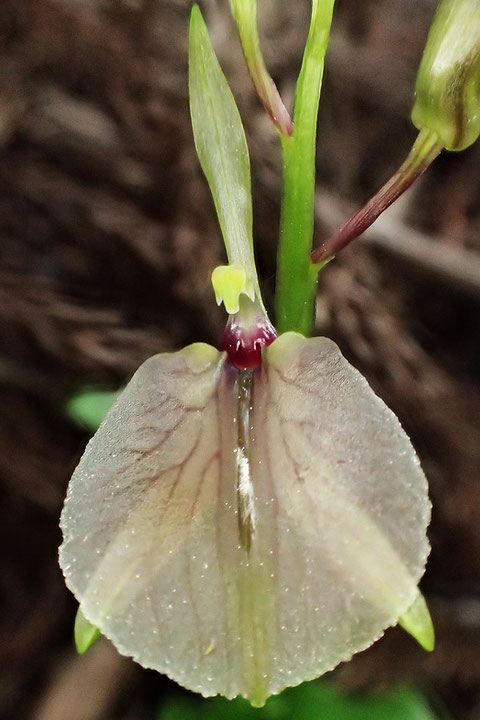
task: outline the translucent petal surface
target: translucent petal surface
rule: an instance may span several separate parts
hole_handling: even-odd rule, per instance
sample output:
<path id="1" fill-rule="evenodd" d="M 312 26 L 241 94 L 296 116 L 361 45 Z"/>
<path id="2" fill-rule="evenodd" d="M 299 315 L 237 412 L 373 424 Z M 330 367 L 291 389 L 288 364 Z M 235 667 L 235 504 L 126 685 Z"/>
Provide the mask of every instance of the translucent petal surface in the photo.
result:
<path id="1" fill-rule="evenodd" d="M 329 340 L 286 333 L 265 350 L 262 369 L 254 372 L 252 384 L 239 385 L 239 375 L 216 349 L 196 344 L 178 353 L 151 358 L 137 372 L 90 443 L 72 479 L 62 517 L 64 540 L 59 557 L 68 583 L 81 603 L 83 614 L 128 655 L 203 694 L 245 695 L 256 705 L 283 688 L 317 676 L 370 644 L 412 604 L 429 549 L 425 535 L 430 512 L 425 479 L 415 454 L 397 419 Z M 252 393 L 248 426 L 239 422 L 239 394 L 244 405 L 247 391 Z M 249 434 L 246 454 L 238 451 L 239 423 Z M 243 537 L 238 508 L 253 528 L 248 544 Z"/>

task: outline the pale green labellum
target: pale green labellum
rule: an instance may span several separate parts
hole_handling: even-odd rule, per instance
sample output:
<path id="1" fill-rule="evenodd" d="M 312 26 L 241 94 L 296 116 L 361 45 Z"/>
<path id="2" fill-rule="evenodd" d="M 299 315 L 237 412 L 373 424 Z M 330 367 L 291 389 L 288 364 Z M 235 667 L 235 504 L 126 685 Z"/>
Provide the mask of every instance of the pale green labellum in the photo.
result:
<path id="1" fill-rule="evenodd" d="M 59 559 L 68 585 L 79 601 L 84 615 L 125 654 L 204 695 L 244 696 L 258 706 L 270 695 L 324 673 L 371 644 L 413 606 L 429 549 L 426 534 L 430 511 L 425 478 L 411 444 L 396 418 L 330 340 L 286 333 L 264 350 L 261 368 L 252 372 L 234 370 L 223 353 L 201 343 L 176 353 L 154 356 L 140 367 L 89 444 L 73 476 L 61 520 L 64 537 Z"/>

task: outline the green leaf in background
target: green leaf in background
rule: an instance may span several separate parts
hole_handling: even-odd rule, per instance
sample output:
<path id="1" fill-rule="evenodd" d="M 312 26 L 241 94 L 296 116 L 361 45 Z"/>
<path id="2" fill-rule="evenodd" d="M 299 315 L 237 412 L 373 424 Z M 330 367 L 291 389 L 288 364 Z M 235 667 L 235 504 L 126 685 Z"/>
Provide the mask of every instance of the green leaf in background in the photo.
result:
<path id="1" fill-rule="evenodd" d="M 80 607 L 79 607 L 76 615 L 74 627 L 74 637 L 76 649 L 79 654 L 83 654 L 93 645 L 100 635 L 100 630 L 88 621 L 83 614 Z"/>
<path id="2" fill-rule="evenodd" d="M 79 426 L 84 429 L 95 432 L 103 420 L 106 414 L 118 396 L 119 391 L 112 391 L 88 389 L 84 389 L 79 391 L 68 401 L 66 409 L 69 417 Z"/>
<path id="3" fill-rule="evenodd" d="M 260 293 L 253 252 L 251 183 L 249 154 L 242 122 L 233 96 L 216 56 L 204 21 L 198 5 L 194 5 L 191 16 L 189 40 L 189 86 L 191 117 L 195 144 L 199 160 L 211 190 L 225 243 L 229 262 L 244 267 L 256 297 L 260 300 Z"/>
<path id="4" fill-rule="evenodd" d="M 263 708 L 257 709 L 241 698 L 230 701 L 220 697 L 202 700 L 190 695 L 184 694 L 168 698 L 160 708 L 155 720 L 437 720 L 423 694 L 415 688 L 403 688 L 379 694 L 348 694 L 330 681 L 313 681 L 294 688 L 289 688 L 277 696 L 271 697 Z"/>

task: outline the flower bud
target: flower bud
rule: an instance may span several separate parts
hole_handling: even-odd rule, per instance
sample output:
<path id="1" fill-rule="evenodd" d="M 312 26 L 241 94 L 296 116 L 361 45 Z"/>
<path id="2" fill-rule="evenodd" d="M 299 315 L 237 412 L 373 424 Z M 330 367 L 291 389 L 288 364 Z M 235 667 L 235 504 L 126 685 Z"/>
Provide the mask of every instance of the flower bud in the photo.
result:
<path id="1" fill-rule="evenodd" d="M 480 3 L 476 0 L 442 0 L 438 8 L 431 27 L 416 81 L 416 98 L 412 113 L 412 120 L 417 129 L 427 129 L 437 134 L 440 141 L 447 150 L 462 150 L 474 143 L 480 133 Z"/>

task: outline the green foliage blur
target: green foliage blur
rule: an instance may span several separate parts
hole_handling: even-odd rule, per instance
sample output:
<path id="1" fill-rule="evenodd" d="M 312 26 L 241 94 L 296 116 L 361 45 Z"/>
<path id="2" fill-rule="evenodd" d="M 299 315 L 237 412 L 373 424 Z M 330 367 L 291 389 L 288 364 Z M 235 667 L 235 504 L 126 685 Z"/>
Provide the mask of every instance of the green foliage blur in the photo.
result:
<path id="1" fill-rule="evenodd" d="M 93 434 L 98 428 L 110 408 L 118 396 L 118 391 L 108 391 L 100 389 L 85 388 L 80 390 L 70 398 L 67 404 L 66 409 L 67 414 L 73 422 L 83 429 L 89 431 Z"/>
<path id="2" fill-rule="evenodd" d="M 295 688 L 288 688 L 279 695 L 269 698 L 264 707 L 259 709 L 253 708 L 247 700 L 239 698 L 230 701 L 222 697 L 204 699 L 185 693 L 179 693 L 162 701 L 155 720 L 437 720 L 421 691 L 411 688 L 403 688 L 380 694 L 347 694 L 330 681 L 322 680 L 305 683 Z"/>

